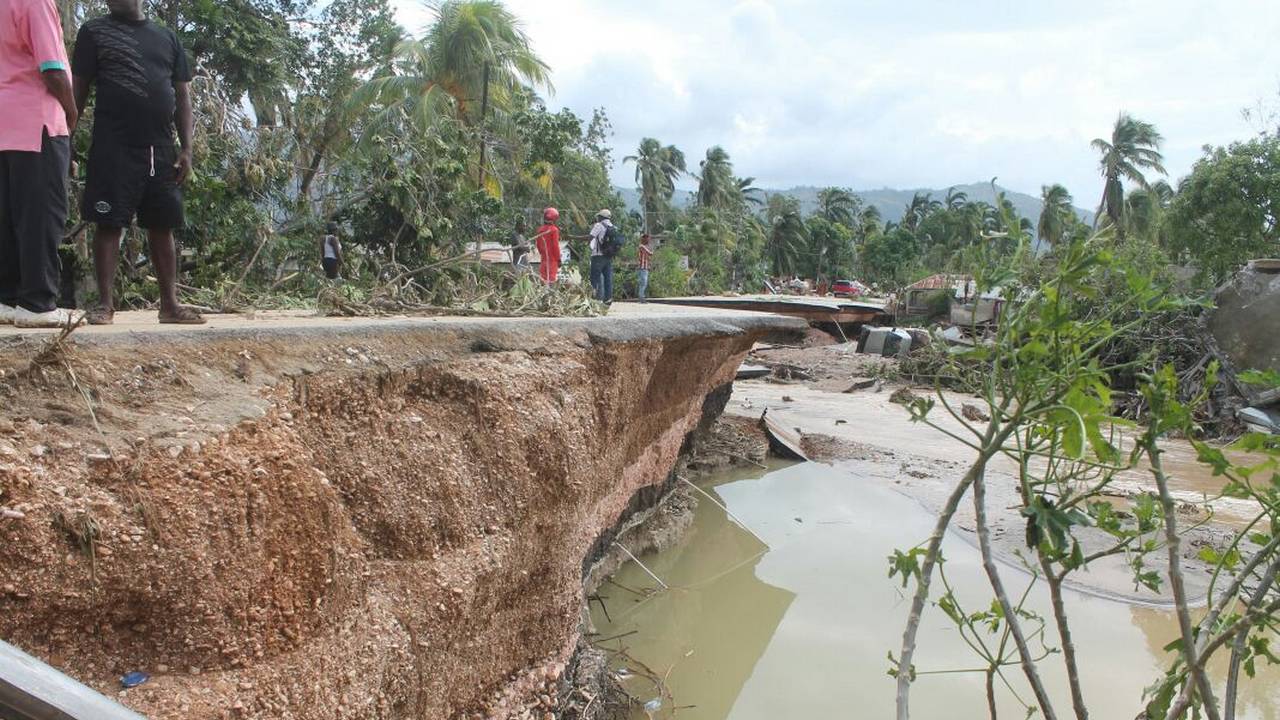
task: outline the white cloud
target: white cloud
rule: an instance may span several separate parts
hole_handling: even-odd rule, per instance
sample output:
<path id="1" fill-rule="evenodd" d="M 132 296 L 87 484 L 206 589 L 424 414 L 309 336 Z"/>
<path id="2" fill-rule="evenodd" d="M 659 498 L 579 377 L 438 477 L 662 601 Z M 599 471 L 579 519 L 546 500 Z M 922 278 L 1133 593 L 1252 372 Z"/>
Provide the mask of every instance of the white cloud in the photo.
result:
<path id="1" fill-rule="evenodd" d="M 589 117 L 592 107 L 606 106 L 614 123 L 617 155 L 627 154 L 647 135 L 681 147 L 695 166 L 710 145 L 725 145 L 740 174 L 756 176 L 760 185 L 944 186 L 999 177 L 1004 185 L 1035 194 L 1043 183 L 1062 182 L 1087 206 L 1098 192 L 1096 159 L 1087 143 L 1108 131 L 1121 109 L 1155 123 L 1165 136 L 1168 167 L 1175 175 L 1186 174 L 1205 143 L 1219 144 L 1247 136 L 1255 129 L 1241 119 L 1239 110 L 1275 93 L 1280 79 L 1280 4 L 1271 0 L 1087 2 L 1060 0 L 1016 4 L 987 0 L 965 3 L 934 0 L 909 4 L 834 0 L 646 0 L 508 0 L 508 6 L 522 18 L 537 50 L 552 66 L 557 93 L 550 103 Z M 401 16 L 410 27 L 421 26 L 427 15 L 408 0 Z M 616 180 L 631 184 L 631 172 L 619 167 Z"/>

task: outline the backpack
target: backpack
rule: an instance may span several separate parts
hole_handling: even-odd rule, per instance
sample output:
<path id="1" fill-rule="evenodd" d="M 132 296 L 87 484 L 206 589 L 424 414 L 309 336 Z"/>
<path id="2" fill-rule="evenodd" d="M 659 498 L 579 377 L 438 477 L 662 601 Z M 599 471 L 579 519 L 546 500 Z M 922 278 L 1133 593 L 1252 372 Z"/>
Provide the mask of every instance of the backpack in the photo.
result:
<path id="1" fill-rule="evenodd" d="M 606 232 L 599 244 L 599 248 L 602 255 L 608 258 L 614 258 L 620 253 L 625 244 L 625 236 L 620 232 L 616 226 L 611 225 L 606 227 Z"/>

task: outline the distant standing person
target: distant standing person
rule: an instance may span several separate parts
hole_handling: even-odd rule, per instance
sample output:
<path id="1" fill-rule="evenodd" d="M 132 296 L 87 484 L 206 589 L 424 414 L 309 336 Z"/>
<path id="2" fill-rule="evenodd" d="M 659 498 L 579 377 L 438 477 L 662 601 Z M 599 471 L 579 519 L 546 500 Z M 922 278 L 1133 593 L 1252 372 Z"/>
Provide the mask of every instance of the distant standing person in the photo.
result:
<path id="1" fill-rule="evenodd" d="M 638 251 L 638 262 L 637 279 L 638 289 L 637 294 L 641 302 L 647 301 L 647 291 L 653 254 L 652 237 L 646 233 L 641 236 L 641 240 Z"/>
<path id="2" fill-rule="evenodd" d="M 544 282 L 551 284 L 557 281 L 561 258 L 560 237 L 560 232 L 556 224 L 560 216 L 558 210 L 552 206 L 544 210 L 543 218 L 544 222 L 538 229 L 536 236 L 536 245 L 540 258 L 539 273 Z"/>
<path id="3" fill-rule="evenodd" d="M 92 89 L 96 88 L 95 116 L 83 203 L 83 219 L 95 224 L 94 257 L 100 304 L 89 313 L 90 324 L 112 324 L 114 315 L 113 288 L 123 230 L 131 224 L 135 215 L 148 236 L 151 263 L 160 286 L 160 323 L 202 324 L 206 321 L 197 312 L 178 303 L 176 288 L 177 260 L 173 232 L 184 225 L 182 186 L 191 174 L 193 119 L 189 85 L 192 75 L 186 53 L 173 31 L 144 18 L 141 0 L 106 0 L 110 14 L 86 22 L 79 31 L 72 60 L 76 107 L 82 113 Z M 181 150 L 174 143 L 175 120 Z"/>
<path id="4" fill-rule="evenodd" d="M 338 235 L 338 227 L 336 223 L 330 222 L 326 226 L 326 230 L 321 242 L 322 258 L 322 266 L 327 278 L 331 280 L 338 279 L 344 260 L 342 247 Z"/>
<path id="5" fill-rule="evenodd" d="M 66 182 L 71 160 L 69 137 L 79 118 L 74 100 L 58 10 L 53 0 L 0 0 L 0 123 L 0 324 L 14 323 L 22 327 L 59 327 L 72 321 L 71 313 L 56 307 L 60 270 L 58 247 L 64 235 L 67 212 Z"/>
<path id="6" fill-rule="evenodd" d="M 607 303 L 612 302 L 613 280 L 613 254 L 609 244 L 618 231 L 611 222 L 611 210 L 603 209 L 596 215 L 596 222 L 590 230 L 590 281 L 598 300 Z"/>
<path id="7" fill-rule="evenodd" d="M 512 266 L 519 273 L 523 273 L 528 267 L 529 263 L 528 259 L 530 244 L 526 234 L 527 228 L 525 220 L 521 217 L 517 219 L 512 239 Z"/>

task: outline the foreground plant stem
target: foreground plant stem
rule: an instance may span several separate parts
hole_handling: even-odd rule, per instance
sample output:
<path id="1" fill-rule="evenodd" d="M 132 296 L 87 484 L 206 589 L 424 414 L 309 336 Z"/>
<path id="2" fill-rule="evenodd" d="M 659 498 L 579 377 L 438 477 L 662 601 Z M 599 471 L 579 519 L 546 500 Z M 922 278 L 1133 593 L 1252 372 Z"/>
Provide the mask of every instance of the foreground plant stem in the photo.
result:
<path id="1" fill-rule="evenodd" d="M 985 507 L 985 473 L 980 473 L 973 480 L 975 520 L 984 570 L 1004 614 L 1004 618 L 1011 633 L 1018 651 L 1023 671 L 1032 689 L 1045 720 L 1056 720 L 1056 714 L 1035 664 L 1035 659 L 1030 650 L 1014 607 L 1009 598 L 994 559 Z"/>
<path id="2" fill-rule="evenodd" d="M 1156 442 L 1155 431 L 1151 429 L 1146 438 L 1147 450 L 1153 475 L 1156 482 L 1163 509 L 1168 562 L 1168 570 L 1182 641 L 1182 651 L 1190 676 L 1187 683 L 1194 684 L 1200 693 L 1205 713 L 1209 720 L 1221 720 L 1211 684 L 1203 665 L 1201 652 L 1197 645 L 1188 607 L 1185 584 L 1181 566 L 1181 539 L 1178 533 L 1175 502 L 1169 490 L 1168 479 L 1163 469 L 1161 450 Z M 1170 712 L 1168 719 L 1174 720 L 1182 713 L 1176 705 Z M 1213 630 L 1207 626 L 1202 629 L 1206 638 Z"/>
<path id="3" fill-rule="evenodd" d="M 1084 699 L 1079 675 L 1076 652 L 1067 616 L 1062 593 L 1063 579 L 1054 573 L 1051 564 L 1041 555 L 1040 560 L 1041 567 L 1050 592 L 1052 607 L 1061 643 L 1072 699 L 1073 709 L 1077 720 L 1087 720 L 1089 715 Z"/>
<path id="4" fill-rule="evenodd" d="M 1250 629 L 1246 627 L 1237 632 L 1233 641 L 1224 700 L 1224 720 L 1234 720 L 1240 666 L 1246 642 Z M 1246 606 L 1250 610 L 1254 610 L 1260 605 L 1275 582 L 1280 565 L 1280 558 L 1269 566 L 1256 590 Z"/>
<path id="5" fill-rule="evenodd" d="M 909 720 L 909 695 L 914 672 L 912 662 L 923 611 L 928 598 L 932 576 L 941 553 L 941 546 L 951 521 L 961 501 L 978 476 L 984 473 L 986 465 L 999 450 L 1016 424 L 1011 423 L 1002 430 L 998 420 L 992 419 L 983 438 L 982 449 L 978 458 L 952 492 L 940 512 L 928 544 L 903 637 L 897 675 L 896 716 L 898 720 Z"/>

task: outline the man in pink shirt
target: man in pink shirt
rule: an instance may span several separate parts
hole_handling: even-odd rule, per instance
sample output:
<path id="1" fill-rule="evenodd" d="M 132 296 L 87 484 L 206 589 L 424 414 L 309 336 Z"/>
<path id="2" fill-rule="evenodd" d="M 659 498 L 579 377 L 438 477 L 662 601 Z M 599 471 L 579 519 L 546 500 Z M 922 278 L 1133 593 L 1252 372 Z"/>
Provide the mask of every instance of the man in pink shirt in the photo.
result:
<path id="1" fill-rule="evenodd" d="M 5 109 L 0 115 L 0 323 L 13 323 L 23 327 L 59 327 L 72 321 L 71 313 L 56 307 L 60 268 L 57 249 L 64 235 L 67 212 L 66 181 L 70 165 L 70 134 L 78 119 L 59 15 L 54 0 L 0 0 L 0 107 Z"/>

